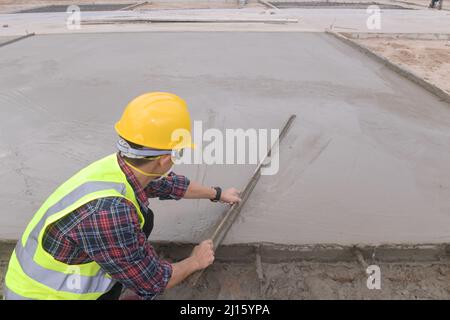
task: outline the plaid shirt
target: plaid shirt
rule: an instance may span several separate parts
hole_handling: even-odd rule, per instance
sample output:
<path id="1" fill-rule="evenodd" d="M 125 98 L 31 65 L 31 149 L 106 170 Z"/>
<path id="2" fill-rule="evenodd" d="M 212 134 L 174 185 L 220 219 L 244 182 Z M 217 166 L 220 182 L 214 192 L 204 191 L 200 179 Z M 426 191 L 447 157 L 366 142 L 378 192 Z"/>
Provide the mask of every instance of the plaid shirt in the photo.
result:
<path id="1" fill-rule="evenodd" d="M 110 197 L 97 199 L 86 204 L 51 225 L 43 236 L 43 248 L 57 260 L 70 265 L 81 264 L 95 261 L 114 279 L 133 291 L 143 299 L 152 299 L 163 292 L 172 274 L 172 267 L 170 263 L 159 258 L 140 227 L 137 213 L 133 204 L 127 200 L 120 197 Z M 144 189 L 139 183 L 131 170 L 118 154 L 118 162 L 134 191 L 142 211 L 145 212 L 148 205 L 148 198 L 173 199 L 177 200 L 183 197 L 189 185 L 189 180 L 185 177 L 171 172 L 168 177 L 151 181 Z"/>

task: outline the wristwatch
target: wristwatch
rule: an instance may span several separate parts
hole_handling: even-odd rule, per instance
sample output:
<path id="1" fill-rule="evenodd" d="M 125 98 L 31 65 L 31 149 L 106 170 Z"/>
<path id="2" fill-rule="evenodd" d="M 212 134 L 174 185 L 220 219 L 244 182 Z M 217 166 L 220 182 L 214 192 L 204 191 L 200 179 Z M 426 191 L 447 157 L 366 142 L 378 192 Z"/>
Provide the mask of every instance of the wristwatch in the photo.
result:
<path id="1" fill-rule="evenodd" d="M 222 189 L 220 187 L 214 187 L 212 188 L 216 190 L 216 194 L 215 198 L 211 199 L 209 200 L 213 202 L 217 202 L 221 199 Z"/>

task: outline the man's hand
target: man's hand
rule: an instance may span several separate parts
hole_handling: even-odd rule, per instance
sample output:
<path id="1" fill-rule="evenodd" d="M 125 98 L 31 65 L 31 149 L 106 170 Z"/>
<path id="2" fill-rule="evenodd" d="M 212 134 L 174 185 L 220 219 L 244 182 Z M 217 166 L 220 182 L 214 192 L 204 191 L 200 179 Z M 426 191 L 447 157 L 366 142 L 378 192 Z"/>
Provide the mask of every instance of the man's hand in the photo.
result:
<path id="1" fill-rule="evenodd" d="M 228 189 L 227 189 L 222 192 L 220 201 L 224 203 L 228 203 L 228 204 L 232 205 L 241 201 L 240 194 L 239 190 L 238 190 L 235 188 L 230 188 Z"/>
<path id="2" fill-rule="evenodd" d="M 205 268 L 212 264 L 214 260 L 214 257 L 213 244 L 212 240 L 205 240 L 198 245 L 194 247 L 190 257 L 193 261 L 195 261 L 197 271 Z"/>
<path id="3" fill-rule="evenodd" d="M 213 263 L 214 259 L 213 243 L 212 240 L 205 240 L 198 245 L 194 247 L 193 251 L 189 257 L 179 262 L 172 264 L 172 275 L 168 283 L 166 288 L 171 288 L 178 284 L 191 274 L 207 267 Z"/>

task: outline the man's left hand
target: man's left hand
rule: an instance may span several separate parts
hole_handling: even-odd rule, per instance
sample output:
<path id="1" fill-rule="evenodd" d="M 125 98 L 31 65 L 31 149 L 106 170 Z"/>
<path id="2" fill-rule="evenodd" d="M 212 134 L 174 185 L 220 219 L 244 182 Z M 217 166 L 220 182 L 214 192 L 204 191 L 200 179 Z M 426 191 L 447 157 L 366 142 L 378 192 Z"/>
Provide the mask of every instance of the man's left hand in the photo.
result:
<path id="1" fill-rule="evenodd" d="M 225 190 L 224 190 L 221 195 L 220 202 L 226 203 L 232 205 L 241 201 L 240 194 L 239 190 L 238 190 L 235 188 L 230 188 Z"/>

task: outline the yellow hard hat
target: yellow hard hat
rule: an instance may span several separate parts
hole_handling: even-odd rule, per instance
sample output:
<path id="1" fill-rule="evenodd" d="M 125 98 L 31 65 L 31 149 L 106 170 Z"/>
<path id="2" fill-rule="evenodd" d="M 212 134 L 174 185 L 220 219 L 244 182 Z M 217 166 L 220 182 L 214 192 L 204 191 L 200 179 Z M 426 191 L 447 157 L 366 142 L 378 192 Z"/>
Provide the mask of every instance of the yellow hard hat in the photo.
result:
<path id="1" fill-rule="evenodd" d="M 149 148 L 167 150 L 187 148 L 192 148 L 190 115 L 186 104 L 184 100 L 174 94 L 162 92 L 150 92 L 137 97 L 130 102 L 126 107 L 121 118 L 115 125 L 115 130 L 122 138 L 135 144 Z M 176 139 L 172 136 L 175 130 L 185 129 L 180 132 L 186 132 L 189 134 L 175 135 Z"/>

